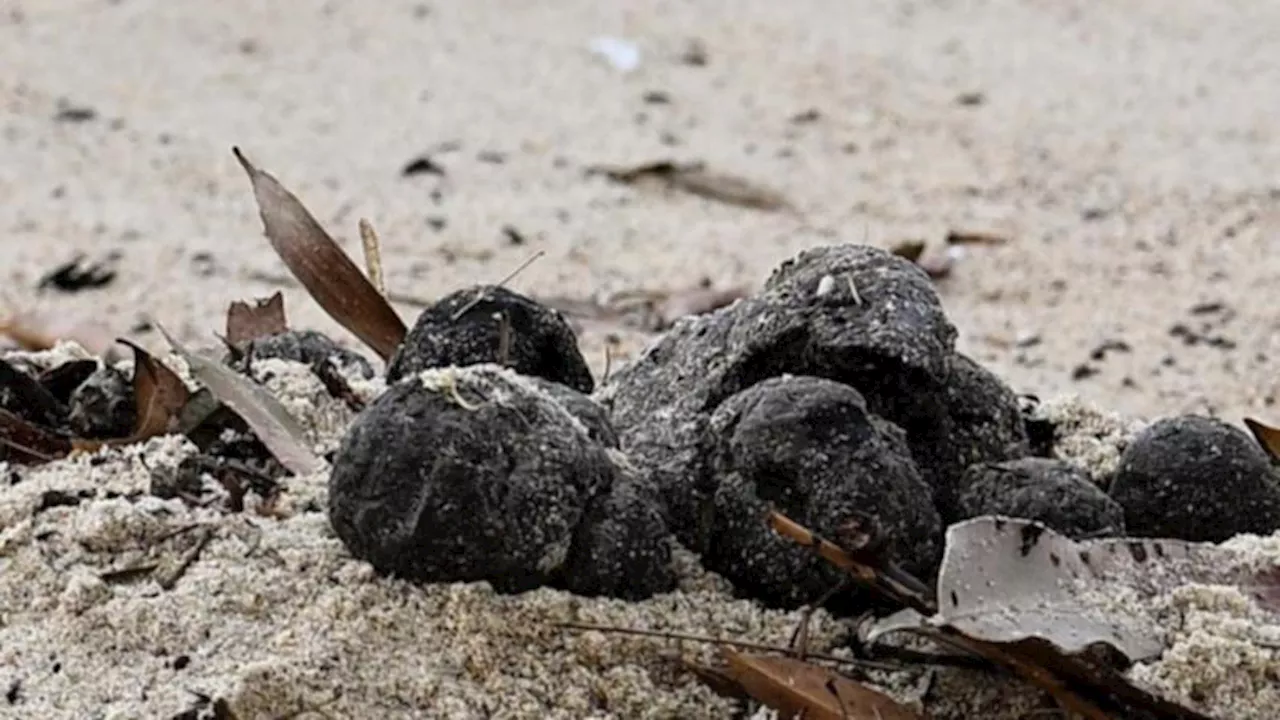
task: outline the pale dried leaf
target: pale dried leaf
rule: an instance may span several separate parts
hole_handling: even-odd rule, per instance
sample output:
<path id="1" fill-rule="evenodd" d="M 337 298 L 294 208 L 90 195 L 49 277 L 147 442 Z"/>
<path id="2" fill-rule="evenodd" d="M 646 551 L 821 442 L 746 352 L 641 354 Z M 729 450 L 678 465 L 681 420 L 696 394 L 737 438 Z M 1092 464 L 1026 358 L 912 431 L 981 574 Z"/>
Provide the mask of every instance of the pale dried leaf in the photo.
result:
<path id="1" fill-rule="evenodd" d="M 157 323 L 156 327 L 180 356 L 188 363 L 193 377 L 207 388 L 221 402 L 243 419 L 273 455 L 288 469 L 298 475 L 310 474 L 323 468 L 323 462 L 309 449 L 303 429 L 288 411 L 269 391 L 222 364 L 189 351 Z"/>
<path id="2" fill-rule="evenodd" d="M 1157 656 L 1164 648 L 1164 638 L 1158 619 L 1141 613 L 1134 604 L 1117 601 L 1126 594 L 1152 595 L 1187 582 L 1233 582 L 1223 550 L 1210 544 L 1148 539 L 1113 539 L 1076 542 L 1032 521 L 997 517 L 981 517 L 954 524 L 947 530 L 946 547 L 938 581 L 938 614 L 927 621 L 932 626 L 950 626 L 975 639 L 1000 643 L 1040 637 L 1068 653 L 1076 653 L 1095 643 L 1107 643 L 1134 661 Z M 880 622 L 868 632 L 874 636 L 909 624 L 911 616 L 899 613 Z"/>
<path id="3" fill-rule="evenodd" d="M 282 293 L 278 291 L 268 298 L 255 300 L 253 306 L 241 300 L 232 302 L 228 309 L 226 323 L 226 342 L 235 347 L 239 347 L 257 339 L 286 332 L 288 328 Z"/>
<path id="4" fill-rule="evenodd" d="M 842 675 L 831 669 L 788 657 L 742 653 L 726 648 L 723 653 L 728 666 L 727 676 L 733 679 L 750 695 L 763 704 L 778 711 L 782 718 L 804 718 L 808 720 L 920 720 L 921 716 L 905 707 L 887 695 Z"/>
<path id="5" fill-rule="evenodd" d="M 276 252 L 307 291 L 332 318 L 359 338 L 385 360 L 389 360 L 404 338 L 407 328 L 385 299 L 295 196 L 280 184 L 274 177 L 252 165 L 236 147 L 233 152 L 250 178 L 267 236 Z"/>

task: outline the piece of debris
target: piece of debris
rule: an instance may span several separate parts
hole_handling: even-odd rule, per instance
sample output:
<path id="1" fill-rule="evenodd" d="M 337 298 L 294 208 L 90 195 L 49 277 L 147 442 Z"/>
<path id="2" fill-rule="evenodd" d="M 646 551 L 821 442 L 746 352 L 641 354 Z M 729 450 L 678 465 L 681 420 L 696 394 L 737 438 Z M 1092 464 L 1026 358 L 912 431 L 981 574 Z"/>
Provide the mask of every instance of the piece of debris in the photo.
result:
<path id="1" fill-rule="evenodd" d="M 709 52 L 705 42 L 697 38 L 690 38 L 683 45 L 677 57 L 678 61 L 685 65 L 699 67 L 704 67 L 708 65 L 709 61 Z"/>
<path id="2" fill-rule="evenodd" d="M 241 346 L 265 337 L 286 332 L 288 328 L 285 312 L 283 295 L 278 291 L 268 298 L 255 300 L 252 306 L 243 301 L 233 301 L 228 308 L 226 320 L 226 342 L 233 346 Z"/>
<path id="3" fill-rule="evenodd" d="M 608 36 L 599 36 L 591 40 L 588 46 L 591 52 L 607 61 L 610 65 L 620 72 L 629 73 L 638 69 L 641 61 L 641 54 L 638 45 L 632 41 L 618 37 Z"/>
<path id="4" fill-rule="evenodd" d="M 666 187 L 725 204 L 765 211 L 781 211 L 792 207 L 790 201 L 778 191 L 740 177 L 709 170 L 702 162 L 678 163 L 673 161 L 663 160 L 627 167 L 599 166 L 587 169 L 588 174 L 598 174 L 620 184 L 637 185 L 652 181 Z"/>
<path id="5" fill-rule="evenodd" d="M 445 177 L 447 173 L 444 167 L 439 164 L 432 158 L 426 155 L 422 155 L 413 159 L 404 165 L 401 170 L 402 177 L 411 177 L 417 175 L 426 174 L 441 177 Z"/>
<path id="6" fill-rule="evenodd" d="M 309 447 L 303 429 L 282 404 L 266 389 L 222 364 L 189 351 L 161 326 L 157 323 L 157 328 L 177 353 L 188 363 L 193 377 L 208 388 L 215 397 L 243 419 L 277 459 L 297 475 L 304 475 L 323 468 L 323 461 L 316 457 Z"/>
<path id="7" fill-rule="evenodd" d="M 38 282 L 37 289 L 43 291 L 51 288 L 66 293 L 73 293 L 81 290 L 102 288 L 110 284 L 117 276 L 116 270 L 111 267 L 108 261 L 99 261 L 86 264 L 85 256 L 80 255 L 46 273 Z"/>
<path id="8" fill-rule="evenodd" d="M 60 100 L 56 111 L 54 115 L 54 120 L 58 122 L 71 123 L 78 123 L 87 122 L 95 119 L 98 115 L 97 111 L 90 106 L 73 104 L 64 100 Z"/>

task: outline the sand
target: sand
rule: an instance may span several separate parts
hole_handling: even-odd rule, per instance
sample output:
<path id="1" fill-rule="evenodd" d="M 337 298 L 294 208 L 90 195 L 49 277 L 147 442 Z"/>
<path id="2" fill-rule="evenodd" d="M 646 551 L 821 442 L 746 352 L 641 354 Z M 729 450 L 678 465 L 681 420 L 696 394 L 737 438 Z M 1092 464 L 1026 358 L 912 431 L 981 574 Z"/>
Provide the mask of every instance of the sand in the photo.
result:
<path id="1" fill-rule="evenodd" d="M 1049 397 L 1072 393 L 1119 416 L 1105 431 L 1120 437 L 1132 421 L 1187 411 L 1275 420 L 1280 333 L 1268 294 L 1280 278 L 1274 255 L 1280 159 L 1275 136 L 1280 66 L 1270 60 L 1280 8 L 1264 4 L 1140 0 L 1109 8 L 1078 2 L 881 3 L 743 0 L 729 10 L 710 2 L 606 3 L 577 0 L 535 3 L 178 3 L 9 0 L 0 10 L 0 123 L 6 159 L 0 166 L 3 301 L 54 329 L 76 324 L 162 348 L 145 321 L 154 316 L 187 342 L 210 345 L 229 301 L 273 293 L 283 269 L 264 241 L 247 183 L 229 151 L 235 144 L 296 192 L 354 255 L 357 219 L 371 218 L 383 238 L 388 289 L 429 300 L 468 283 L 497 280 L 537 250 L 547 253 L 513 283 L 522 293 L 568 295 L 760 283 L 772 266 L 804 247 L 844 240 L 887 246 L 907 238 L 938 242 L 951 230 L 1001 234 L 1004 246 L 972 248 L 938 288 L 965 350 L 1021 391 Z M 141 464 L 182 451 L 158 440 L 146 449 L 46 468 L 0 490 L 0 682 L 21 679 L 19 717 L 161 717 L 191 706 L 190 690 L 236 700 L 252 718 L 323 706 L 336 718 L 363 710 L 408 716 L 414 703 L 434 697 L 445 716 L 543 716 L 714 717 L 725 709 L 687 679 L 656 672 L 652 641 L 563 636 L 534 621 L 576 611 L 617 622 L 785 641 L 793 618 L 696 592 L 637 605 L 589 603 L 548 591 L 524 599 L 496 598 L 480 587 L 418 589 L 374 579 L 346 557 L 306 498 L 323 494 L 320 478 L 298 480 L 291 519 L 212 518 L 158 500 L 127 500 L 147 483 Z M 776 187 L 796 210 L 772 213 L 610 184 L 585 168 L 663 159 L 693 160 Z M 198 539 L 189 531 L 147 550 L 154 538 L 191 521 L 216 526 L 202 557 L 168 593 L 148 583 L 99 584 L 95 574 L 151 552 L 167 560 Z M 95 259 L 117 254 L 118 277 L 103 290 L 36 294 L 38 278 L 80 251 Z M 596 371 L 634 355 L 648 338 L 629 330 L 590 325 L 581 342 Z M 324 330 L 355 346 L 299 289 L 283 288 L 293 325 Z M 1188 590 L 1186 617 L 1249 618 L 1255 610 Z M 635 43 L 639 66 L 625 73 L 591 52 L 592 41 L 607 35 Z M 1202 671 L 1206 644 L 1237 630 L 1188 631 L 1179 656 L 1189 672 Z M 30 513 L 44 489 L 97 491 L 80 505 Z M 426 153 L 446 172 L 401 177 L 401 167 Z M 1189 694 L 1178 674 L 1151 672 L 1150 682 Z M 1238 691 L 1207 696 L 1243 718 Z M 1115 444 L 1079 439 L 1102 462 Z M 687 63 L 692 40 L 705 50 L 705 65 Z M 1252 659 L 1274 669 L 1274 649 Z M 578 680 L 545 685 L 560 671 Z"/>

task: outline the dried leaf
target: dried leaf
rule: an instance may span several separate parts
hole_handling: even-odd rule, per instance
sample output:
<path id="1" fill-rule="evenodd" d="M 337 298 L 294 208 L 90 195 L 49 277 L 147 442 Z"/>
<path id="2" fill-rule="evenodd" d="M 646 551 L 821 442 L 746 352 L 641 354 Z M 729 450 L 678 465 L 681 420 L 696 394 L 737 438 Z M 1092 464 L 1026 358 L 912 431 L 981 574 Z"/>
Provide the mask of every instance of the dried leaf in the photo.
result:
<path id="1" fill-rule="evenodd" d="M 113 348 L 114 334 L 103 326 L 86 320 L 69 316 L 25 311 L 11 314 L 0 320 L 0 336 L 8 339 L 24 350 L 37 351 L 52 349 L 61 341 L 70 341 L 76 343 L 91 355 L 100 356 L 106 363 L 116 360 Z"/>
<path id="2" fill-rule="evenodd" d="M 897 256 L 912 262 L 917 262 L 923 254 L 926 248 L 926 243 L 921 240 L 905 240 L 897 243 L 889 249 L 889 252 Z"/>
<path id="3" fill-rule="evenodd" d="M 0 406 L 20 410 L 25 417 L 38 424 L 46 426 L 54 426 L 58 425 L 64 413 L 57 399 L 34 378 L 3 359 L 0 359 Z"/>
<path id="4" fill-rule="evenodd" d="M 1251 418 L 1247 418 L 1243 421 L 1259 443 L 1273 459 L 1280 460 L 1280 429 L 1271 427 Z"/>
<path id="5" fill-rule="evenodd" d="M 1117 602 L 1103 603 L 1098 598 L 1115 595 L 1118 589 L 1147 595 L 1197 579 L 1208 580 L 1225 564 L 1223 552 L 1214 545 L 1165 540 L 1114 539 L 1077 542 L 1032 521 L 983 516 L 948 527 L 944 556 L 938 580 L 938 615 L 930 622 L 952 626 L 971 637 L 994 642 L 1009 642 L 1034 637 L 1045 639 L 1071 654 L 1098 642 L 1110 645 L 1133 661 L 1158 656 L 1164 649 L 1163 632 L 1156 618 L 1148 617 Z"/>
<path id="6" fill-rule="evenodd" d="M 276 252 L 307 291 L 332 318 L 359 338 L 385 360 L 389 360 L 406 335 L 405 325 L 386 300 L 294 195 L 281 185 L 274 177 L 251 164 L 237 147 L 232 150 L 250 178 L 267 236 Z"/>
<path id="7" fill-rule="evenodd" d="M 1126 592 L 1171 588 L 1189 582 L 1230 583 L 1237 573 L 1213 545 L 1160 540 L 1106 540 L 1078 543 L 1068 550 L 1058 546 L 1058 540 L 1044 541 L 1051 531 L 1030 521 L 985 517 L 958 523 L 949 529 L 937 601 L 913 605 L 911 596 L 881 584 L 881 571 L 775 512 L 769 516 L 775 529 L 851 573 L 852 577 L 913 609 L 872 624 L 870 636 L 904 628 L 983 657 L 1052 694 L 1065 710 L 1091 720 L 1125 717 L 1134 720 L 1211 720 L 1205 715 L 1152 694 L 1134 685 L 1112 666 L 1064 652 L 1055 642 L 1080 645 L 1080 634 L 1063 626 L 1060 609 L 1045 607 L 1048 639 L 1028 630 L 1037 626 L 1024 592 L 1038 592 L 1047 581 L 1069 585 L 1079 577 L 1087 590 L 1092 572 L 1099 581 L 1120 583 Z M 1064 564 L 1065 553 L 1071 551 L 1080 565 L 1070 577 L 1018 578 L 1018 572 L 1036 573 L 1027 563 L 1035 562 L 1054 567 Z M 1012 613 L 1026 626 L 1010 630 L 1009 623 L 996 618 L 997 599 L 1011 593 L 1015 596 Z M 1135 636 L 1122 621 L 1094 641 L 1115 645 Z M 1017 639 L 1005 642 L 967 635 L 963 627 L 998 637 Z M 1009 558 L 1026 558 L 1035 555 L 1038 559 L 1019 563 Z M 1083 624 L 1097 630 L 1092 618 L 1085 617 Z M 938 605 L 944 610 L 926 618 Z M 1106 603 L 1113 611 L 1120 603 Z M 975 602 L 974 596 L 993 599 Z M 1140 648 L 1144 637 L 1136 636 Z"/>
<path id="8" fill-rule="evenodd" d="M 668 187 L 726 204 L 767 211 L 778 211 L 791 208 L 791 204 L 786 197 L 777 191 L 740 177 L 708 170 L 703 163 L 677 163 L 670 161 L 657 161 L 631 167 L 598 167 L 591 170 L 619 183 L 634 184 L 647 179 L 657 180 Z"/>
<path id="9" fill-rule="evenodd" d="M 739 683 L 725 669 L 700 664 L 687 659 L 682 662 L 683 667 L 694 675 L 700 682 L 719 696 L 733 700 L 747 700 L 751 697 Z"/>
<path id="10" fill-rule="evenodd" d="M 99 368 L 99 361 L 95 359 L 82 359 L 64 362 L 41 373 L 38 380 L 41 385 L 60 402 L 64 404 L 68 402 L 73 392 Z"/>
<path id="11" fill-rule="evenodd" d="M 268 298 L 255 300 L 252 306 L 243 301 L 233 301 L 228 308 L 226 323 L 226 341 L 232 346 L 241 347 L 250 342 L 261 338 L 286 332 L 288 328 L 284 307 L 283 294 L 278 291 Z"/>
<path id="12" fill-rule="evenodd" d="M 180 356 L 188 363 L 194 378 L 207 387 L 216 398 L 243 419 L 281 464 L 296 474 L 303 475 L 320 470 L 324 463 L 308 448 L 303 429 L 282 404 L 267 390 L 222 364 L 189 351 L 157 323 L 156 327 Z"/>
<path id="13" fill-rule="evenodd" d="M 1006 244 L 1009 240 L 1004 237 L 991 234 L 975 232 L 957 231 L 949 231 L 946 237 L 946 245 L 972 245 L 995 246 Z"/>
<path id="14" fill-rule="evenodd" d="M 121 338 L 120 342 L 131 348 L 134 354 L 134 367 L 132 383 L 137 410 L 137 419 L 132 433 L 126 442 L 137 442 L 148 438 L 173 432 L 177 429 L 177 420 L 189 400 L 191 393 L 181 378 L 171 369 L 159 361 L 139 346 Z"/>
<path id="15" fill-rule="evenodd" d="M 898 703 L 889 696 L 842 675 L 830 669 L 792 658 L 742 653 L 726 648 L 723 653 L 729 667 L 727 674 L 756 700 L 777 711 L 784 718 L 804 718 L 808 720 L 920 720 L 921 716 Z"/>
<path id="16" fill-rule="evenodd" d="M 5 450 L 2 454 L 7 460 L 23 464 L 31 464 L 47 462 L 66 457 L 75 449 L 71 439 L 46 428 L 41 427 L 7 410 L 0 409 L 0 449 Z"/>

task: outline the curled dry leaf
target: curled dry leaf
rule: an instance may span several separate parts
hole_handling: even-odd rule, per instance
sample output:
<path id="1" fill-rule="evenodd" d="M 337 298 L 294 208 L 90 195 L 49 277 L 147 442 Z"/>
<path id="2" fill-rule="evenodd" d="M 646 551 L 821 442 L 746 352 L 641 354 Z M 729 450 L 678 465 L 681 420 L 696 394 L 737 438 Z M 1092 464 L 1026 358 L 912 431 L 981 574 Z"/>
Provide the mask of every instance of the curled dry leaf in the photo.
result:
<path id="1" fill-rule="evenodd" d="M 590 169 L 589 173 L 600 174 L 615 182 L 626 184 L 637 184 L 647 180 L 656 181 L 668 187 L 721 203 L 765 211 L 780 211 L 791 207 L 789 200 L 779 192 L 740 177 L 708 170 L 703 163 L 680 163 L 664 160 L 628 167 L 613 167 L 603 166 Z"/>
<path id="2" fill-rule="evenodd" d="M 256 167 L 235 147 L 233 152 L 250 179 L 268 239 L 276 252 L 307 291 L 332 318 L 359 338 L 385 360 L 389 360 L 406 335 L 406 326 L 385 299 L 296 197 L 269 174 Z"/>
<path id="3" fill-rule="evenodd" d="M 283 466 L 299 476 L 320 470 L 324 464 L 308 447 L 303 429 L 283 405 L 267 390 L 222 364 L 189 351 L 157 323 L 156 327 L 180 356 L 188 363 L 194 378 L 207 387 L 214 397 L 244 420 L 262 442 Z"/>
<path id="4" fill-rule="evenodd" d="M 1273 459 L 1280 460 L 1280 429 L 1272 427 L 1250 418 L 1245 418 L 1244 423 L 1259 443 Z"/>
<path id="5" fill-rule="evenodd" d="M 724 675 L 734 681 L 753 698 L 778 712 L 781 718 L 804 718 L 808 720 L 921 720 L 921 716 L 883 693 L 842 675 L 831 669 L 793 658 L 736 652 L 727 648 L 722 651 L 729 668 Z"/>
<path id="6" fill-rule="evenodd" d="M 255 300 L 252 306 L 243 301 L 233 301 L 228 308 L 226 322 L 226 342 L 235 347 L 241 347 L 250 342 L 261 338 L 286 332 L 288 328 L 282 293 L 278 291 L 268 298 Z"/>
<path id="7" fill-rule="evenodd" d="M 190 397 L 191 393 L 181 378 L 172 370 L 139 346 L 121 338 L 120 342 L 131 348 L 134 354 L 134 367 L 132 383 L 137 411 L 137 420 L 132 434 L 126 442 L 136 442 L 177 430 L 178 420 Z"/>

